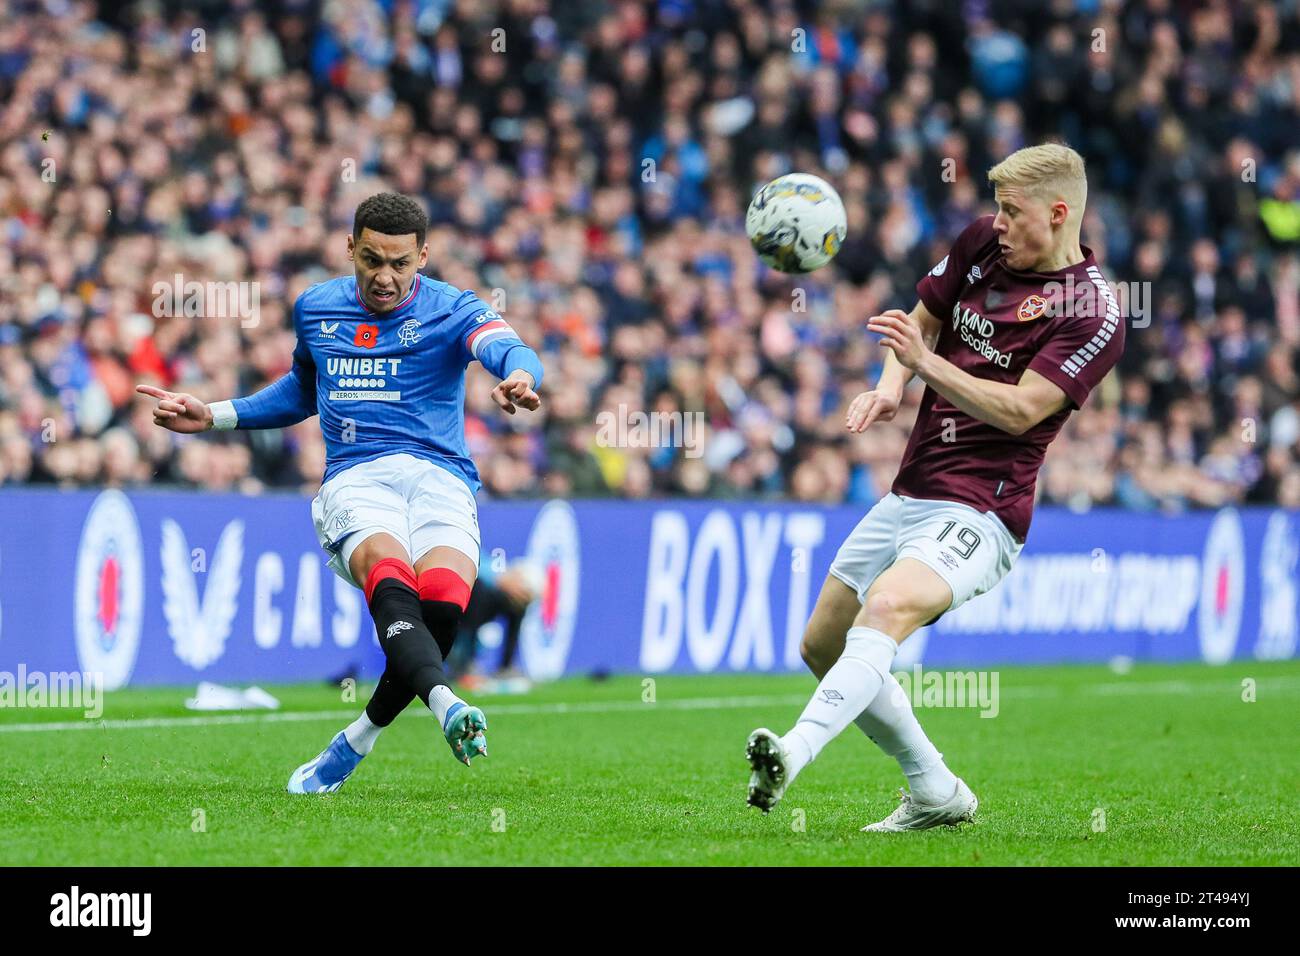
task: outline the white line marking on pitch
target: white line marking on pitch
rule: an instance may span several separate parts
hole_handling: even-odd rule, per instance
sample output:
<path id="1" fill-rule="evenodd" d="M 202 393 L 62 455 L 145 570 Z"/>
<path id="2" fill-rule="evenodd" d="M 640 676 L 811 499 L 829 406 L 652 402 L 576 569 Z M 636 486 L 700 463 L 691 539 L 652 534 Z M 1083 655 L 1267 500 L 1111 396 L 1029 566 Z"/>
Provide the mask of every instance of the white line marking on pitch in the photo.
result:
<path id="1" fill-rule="evenodd" d="M 66 730 L 173 728 L 346 719 L 355 717 L 358 709 L 325 711 L 246 713 L 216 715 L 26 723 L 22 724 L 0 724 L 0 732 L 32 732 Z M 801 695 L 694 698 L 647 703 L 636 701 L 595 701 L 575 703 L 525 704 L 491 704 L 488 709 L 489 715 L 532 715 L 634 711 L 658 709 L 681 710 L 727 709 L 805 703 L 809 695 Z"/>
<path id="2" fill-rule="evenodd" d="M 187 716 L 0 724 L 0 733 L 38 732 L 72 730 L 98 730 L 177 728 L 292 722 L 332 721 L 352 718 L 358 713 L 355 709 L 296 712 L 266 712 Z M 649 703 L 637 701 L 591 701 L 575 703 L 489 704 L 488 715 L 531 715 L 599 713 L 663 710 L 716 710 L 801 704 L 808 700 L 808 694 L 772 695 L 670 699 Z M 1082 686 L 1082 692 L 1104 696 L 1128 694 L 1178 694 L 1234 691 L 1240 688 L 1240 682 L 1193 682 L 1175 681 L 1106 683 Z M 1059 697 L 1065 692 L 1060 686 L 1013 685 L 998 689 L 1000 694 L 1009 697 Z M 1258 691 L 1288 692 L 1300 686 L 1300 677 L 1282 676 L 1257 680 Z"/>

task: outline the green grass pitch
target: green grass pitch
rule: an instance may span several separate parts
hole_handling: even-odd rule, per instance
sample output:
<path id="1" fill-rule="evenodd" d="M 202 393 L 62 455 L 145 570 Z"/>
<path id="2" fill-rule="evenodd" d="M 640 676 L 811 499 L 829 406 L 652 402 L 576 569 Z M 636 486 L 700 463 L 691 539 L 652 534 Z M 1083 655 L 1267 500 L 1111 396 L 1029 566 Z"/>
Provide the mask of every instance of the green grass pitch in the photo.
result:
<path id="1" fill-rule="evenodd" d="M 769 817 L 746 806 L 745 736 L 758 725 L 787 730 L 816 683 L 808 676 L 657 677 L 653 703 L 644 702 L 641 677 L 559 681 L 520 698 L 475 698 L 489 718 L 489 757 L 468 768 L 456 763 L 427 712 L 413 706 L 394 724 L 341 792 L 327 797 L 291 797 L 282 789 L 293 767 L 316 754 L 360 704 L 344 703 L 338 689 L 324 686 L 271 687 L 284 706 L 274 715 L 197 716 L 182 709 L 183 689 L 126 690 L 109 695 L 101 723 L 66 710 L 0 709 L 0 865 L 519 865 L 1235 865 L 1300 863 L 1300 768 L 1296 762 L 1300 660 L 1215 667 L 1138 665 L 1123 677 L 1100 667 L 1000 669 L 1000 713 L 989 720 L 974 709 L 919 708 L 919 717 L 955 771 L 969 782 L 982 802 L 975 825 L 899 835 L 862 834 L 858 829 L 891 811 L 903 779 L 897 768 L 852 726 L 802 775 Z M 1255 701 L 1243 701 L 1244 681 L 1253 682 Z"/>

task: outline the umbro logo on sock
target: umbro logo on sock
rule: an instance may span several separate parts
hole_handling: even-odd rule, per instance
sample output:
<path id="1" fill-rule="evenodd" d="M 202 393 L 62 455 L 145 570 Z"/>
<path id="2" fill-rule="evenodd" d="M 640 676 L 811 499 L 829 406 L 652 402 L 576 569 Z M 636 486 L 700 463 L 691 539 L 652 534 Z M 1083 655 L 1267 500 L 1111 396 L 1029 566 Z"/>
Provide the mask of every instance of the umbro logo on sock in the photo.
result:
<path id="1" fill-rule="evenodd" d="M 387 631 L 386 638 L 391 639 L 397 634 L 413 628 L 413 624 L 406 621 L 397 621 L 390 625 Z"/>
<path id="2" fill-rule="evenodd" d="M 837 705 L 836 702 L 844 700 L 843 695 L 838 691 L 831 689 L 823 689 L 821 693 L 825 701 L 833 705 Z"/>

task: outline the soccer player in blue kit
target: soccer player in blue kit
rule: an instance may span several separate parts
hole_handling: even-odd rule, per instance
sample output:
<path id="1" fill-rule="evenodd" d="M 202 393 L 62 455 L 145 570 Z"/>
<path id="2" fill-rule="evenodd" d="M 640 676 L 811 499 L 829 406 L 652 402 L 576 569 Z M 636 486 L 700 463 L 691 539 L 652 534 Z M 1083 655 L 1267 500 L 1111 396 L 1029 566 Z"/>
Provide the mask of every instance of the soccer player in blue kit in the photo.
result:
<path id="1" fill-rule="evenodd" d="M 501 317 L 476 295 L 419 274 L 428 261 L 427 216 L 416 200 L 383 192 L 359 204 L 347 248 L 356 273 L 316 284 L 299 295 L 292 312 L 297 341 L 290 372 L 252 396 L 207 404 L 190 395 L 140 384 L 136 390 L 157 400 L 154 423 L 176 432 L 287 427 L 318 413 L 328 453 L 324 481 L 311 506 L 317 536 L 335 573 L 364 591 L 386 659 L 386 669 L 362 714 L 333 738 L 325 750 L 293 772 L 287 785 L 291 793 L 328 793 L 337 790 L 369 753 L 380 732 L 417 697 L 431 709 L 455 756 L 466 764 L 487 752 L 485 715 L 451 691 L 443 668 L 476 577 L 480 548 L 475 498 L 480 479 L 466 448 L 463 411 L 465 367 L 475 359 L 500 379 L 491 396 L 506 413 L 540 408 L 541 361 Z"/>

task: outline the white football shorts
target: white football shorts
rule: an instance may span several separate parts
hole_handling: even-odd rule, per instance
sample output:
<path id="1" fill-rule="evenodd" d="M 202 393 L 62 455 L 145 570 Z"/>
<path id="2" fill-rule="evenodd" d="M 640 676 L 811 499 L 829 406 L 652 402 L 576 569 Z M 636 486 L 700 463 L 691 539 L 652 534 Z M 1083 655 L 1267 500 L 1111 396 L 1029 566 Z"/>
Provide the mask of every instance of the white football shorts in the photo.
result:
<path id="1" fill-rule="evenodd" d="M 955 502 L 910 498 L 891 493 L 880 500 L 857 525 L 838 550 L 829 573 L 853 589 L 862 602 L 874 580 L 900 558 L 914 558 L 932 569 L 949 584 L 953 597 L 948 612 L 994 587 L 1010 570 L 1023 547 L 993 512 L 980 512 L 969 506 Z"/>
<path id="2" fill-rule="evenodd" d="M 404 452 L 353 465 L 325 482 L 312 502 L 312 516 L 320 544 L 330 556 L 328 564 L 334 572 L 353 585 L 363 587 L 352 576 L 348 565 L 353 552 L 367 537 L 383 531 L 403 544 L 413 565 L 433 547 L 446 545 L 462 552 L 477 564 L 481 550 L 475 498 L 466 484 L 448 470 Z"/>

